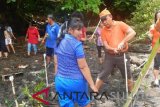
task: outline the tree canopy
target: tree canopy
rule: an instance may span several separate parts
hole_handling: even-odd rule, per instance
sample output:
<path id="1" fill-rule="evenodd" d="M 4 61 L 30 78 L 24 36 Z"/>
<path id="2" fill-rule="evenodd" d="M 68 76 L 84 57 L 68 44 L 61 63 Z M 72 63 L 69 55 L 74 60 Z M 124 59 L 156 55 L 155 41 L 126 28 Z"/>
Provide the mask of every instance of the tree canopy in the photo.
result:
<path id="1" fill-rule="evenodd" d="M 44 7 L 43 8 L 41 11 L 45 12 L 50 11 L 51 8 L 48 9 L 48 7 L 54 7 L 51 9 L 61 10 L 70 11 L 74 10 L 83 11 L 91 11 L 95 13 L 98 13 L 99 11 L 99 7 L 102 3 L 102 1 L 100 0 L 9 0 L 5 1 L 9 4 L 10 3 L 16 3 L 17 7 L 22 8 L 26 10 L 28 10 L 28 12 L 32 12 L 30 10 L 36 9 L 35 10 L 40 7 Z M 45 5 L 42 5 L 43 4 Z"/>
<path id="2" fill-rule="evenodd" d="M 132 13 L 132 17 L 133 16 L 130 20 L 127 21 L 133 26 L 134 26 L 135 31 L 136 31 L 138 36 L 140 36 L 144 34 L 149 30 L 150 26 L 154 21 L 154 15 L 157 10 L 160 9 L 160 4 L 159 0 L 141 0 L 139 5 L 136 6 L 136 8 L 135 12 Z"/>
<path id="3" fill-rule="evenodd" d="M 130 14 L 135 11 L 138 7 L 137 3 L 138 4 L 141 2 L 139 1 L 144 1 L 146 0 L 0 0 L 0 20 L 2 19 L 7 20 L 10 24 L 15 25 L 15 27 L 19 26 L 21 27 L 15 29 L 21 29 L 27 26 L 28 22 L 32 20 L 36 17 L 38 19 L 44 19 L 45 21 L 45 16 L 49 13 L 53 13 L 59 21 L 62 18 L 67 18 L 69 14 L 76 10 L 85 13 L 87 23 L 88 23 L 89 26 L 91 22 L 91 25 L 96 25 L 99 19 L 98 15 L 99 11 L 104 9 L 105 8 L 109 9 L 111 12 L 115 20 L 116 19 L 123 20 L 127 18 L 130 18 L 131 16 Z M 146 2 L 151 1 L 149 0 Z M 143 10 L 142 8 L 141 12 Z"/>

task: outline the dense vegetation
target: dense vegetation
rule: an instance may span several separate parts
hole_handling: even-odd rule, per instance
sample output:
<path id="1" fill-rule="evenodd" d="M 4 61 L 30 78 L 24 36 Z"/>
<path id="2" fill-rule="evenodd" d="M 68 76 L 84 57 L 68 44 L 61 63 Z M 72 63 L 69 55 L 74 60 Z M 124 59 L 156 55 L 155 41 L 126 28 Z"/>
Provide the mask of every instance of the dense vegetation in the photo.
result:
<path id="1" fill-rule="evenodd" d="M 142 35 L 146 36 L 144 35 L 149 29 L 150 25 L 154 23 L 154 15 L 157 10 L 160 9 L 160 4 L 159 0 L 141 0 L 139 5 L 136 6 L 136 8 L 135 12 L 132 13 L 132 17 L 133 16 L 128 22 L 133 26 L 134 26 L 135 31 L 136 31 L 138 36 L 142 36 Z"/>
<path id="2" fill-rule="evenodd" d="M 52 13 L 55 15 L 59 22 L 63 21 L 68 18 L 70 13 L 76 10 L 81 11 L 85 14 L 86 21 L 88 26 L 96 25 L 99 19 L 98 16 L 99 11 L 105 8 L 109 9 L 112 12 L 114 19 L 119 20 L 125 20 L 129 21 L 127 23 L 131 24 L 134 28 L 137 33 L 138 36 L 143 36 L 141 35 L 148 31 L 149 27 L 153 22 L 154 16 L 155 11 L 160 8 L 160 4 L 159 0 L 1 0 L 0 3 L 0 21 L 9 22 L 7 23 L 11 24 L 15 32 L 23 34 L 28 26 L 28 22 L 32 20 L 36 20 L 40 22 L 42 21 L 44 22 L 46 18 L 45 17 L 48 13 Z"/>

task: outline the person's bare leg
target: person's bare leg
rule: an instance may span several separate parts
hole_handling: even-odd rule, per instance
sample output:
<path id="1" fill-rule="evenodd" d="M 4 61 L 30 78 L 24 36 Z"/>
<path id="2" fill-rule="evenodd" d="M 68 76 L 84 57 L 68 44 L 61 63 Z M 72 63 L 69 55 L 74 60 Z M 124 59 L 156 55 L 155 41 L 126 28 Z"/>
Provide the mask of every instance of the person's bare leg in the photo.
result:
<path id="1" fill-rule="evenodd" d="M 51 60 L 51 57 L 50 56 L 46 56 L 46 60 L 47 64 L 49 64 Z"/>
<path id="2" fill-rule="evenodd" d="M 98 78 L 97 78 L 95 86 L 96 86 L 98 90 L 99 90 L 104 83 L 103 81 Z"/>
<path id="3" fill-rule="evenodd" d="M 134 82 L 132 78 L 127 80 L 128 86 L 128 91 L 131 92 L 134 86 Z"/>
<path id="4" fill-rule="evenodd" d="M 8 58 L 8 52 L 4 52 L 5 59 L 6 58 Z"/>
<path id="5" fill-rule="evenodd" d="M 10 50 L 9 45 L 6 45 L 8 52 L 10 52 Z"/>
<path id="6" fill-rule="evenodd" d="M 15 50 L 12 44 L 10 44 L 11 47 L 14 53 L 15 53 Z"/>
<path id="7" fill-rule="evenodd" d="M 2 56 L 2 52 L 0 50 L 0 59 Z"/>
<path id="8" fill-rule="evenodd" d="M 153 71 L 155 82 L 156 85 L 160 84 L 159 83 L 158 74 L 159 76 L 159 70 L 154 69 Z"/>
<path id="9" fill-rule="evenodd" d="M 30 52 L 26 53 L 29 55 L 27 56 L 30 56 Z"/>
<path id="10" fill-rule="evenodd" d="M 103 62 L 102 57 L 99 58 L 99 63 L 102 64 Z"/>

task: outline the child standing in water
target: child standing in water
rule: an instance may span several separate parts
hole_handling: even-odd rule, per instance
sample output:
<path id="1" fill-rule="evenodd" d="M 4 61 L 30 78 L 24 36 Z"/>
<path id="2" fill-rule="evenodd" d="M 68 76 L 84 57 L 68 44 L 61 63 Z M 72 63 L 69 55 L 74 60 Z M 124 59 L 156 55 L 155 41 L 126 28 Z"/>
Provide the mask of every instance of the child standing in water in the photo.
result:
<path id="1" fill-rule="evenodd" d="M 28 42 L 27 48 L 28 46 L 27 51 L 28 56 L 30 56 L 31 52 L 31 48 L 33 47 L 35 56 L 37 53 L 37 47 L 38 41 L 40 38 L 40 37 L 37 27 L 36 27 L 34 22 L 32 22 L 29 27 L 27 31 L 26 38 L 26 39 Z"/>

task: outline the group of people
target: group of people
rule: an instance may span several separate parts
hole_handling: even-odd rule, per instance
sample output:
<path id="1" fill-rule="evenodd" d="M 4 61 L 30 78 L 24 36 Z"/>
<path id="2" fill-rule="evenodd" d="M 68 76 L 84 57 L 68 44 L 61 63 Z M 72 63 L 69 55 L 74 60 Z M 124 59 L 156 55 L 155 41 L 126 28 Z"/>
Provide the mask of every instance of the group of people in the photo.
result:
<path id="1" fill-rule="evenodd" d="M 46 49 L 47 60 L 47 64 L 51 64 L 52 58 L 54 58 L 55 78 L 55 84 L 56 92 L 63 96 L 64 93 L 68 93 L 69 96 L 71 92 L 80 92 L 79 97 L 80 94 L 81 99 L 77 99 L 77 95 L 72 95 L 71 99 L 67 98 L 63 99 L 59 97 L 59 103 L 61 107 L 73 107 L 76 102 L 79 106 L 86 107 L 90 107 L 90 100 L 86 97 L 81 98 L 81 94 L 88 93 L 88 85 L 94 92 L 98 92 L 101 88 L 101 87 L 108 78 L 112 71 L 115 66 L 121 71 L 122 77 L 127 79 L 128 89 L 130 93 L 133 88 L 134 84 L 132 76 L 130 69 L 130 60 L 128 52 L 127 54 L 128 48 L 128 42 L 137 34 L 130 26 L 125 23 L 121 21 L 114 21 L 112 15 L 108 10 L 104 9 L 99 15 L 101 22 L 95 34 L 97 38 L 96 41 L 98 53 L 99 61 L 103 64 L 103 68 L 98 75 L 95 84 L 92 78 L 91 73 L 89 68 L 85 57 L 85 53 L 83 47 L 83 43 L 86 39 L 86 29 L 84 26 L 82 13 L 78 12 L 75 12 L 72 14 L 70 19 L 60 26 L 55 22 L 53 15 L 48 15 L 48 23 L 46 27 L 46 32 L 44 38 L 42 39 L 42 43 L 45 43 Z M 32 45 L 34 49 L 34 54 L 37 54 L 37 48 L 36 44 L 37 44 L 40 37 L 37 29 L 34 25 L 34 23 L 31 23 L 27 31 L 26 38 L 28 42 L 28 54 L 30 57 L 31 49 Z M 154 48 L 155 42 L 159 39 L 160 31 L 155 30 L 155 26 L 160 17 L 160 10 L 155 15 L 155 24 L 151 26 L 150 32 L 150 36 L 152 39 L 152 45 Z M 160 52 L 159 50 L 154 60 L 154 73 L 155 79 L 154 84 L 159 87 L 159 82 L 158 78 L 160 63 Z M 2 51 L 6 52 L 8 50 L 4 47 L 5 45 L 5 38 L 6 36 L 0 36 L 0 49 L 0 53 Z M 103 48 L 105 53 L 105 57 L 103 63 L 102 63 L 102 59 L 101 50 Z M 125 72 L 125 66 L 127 69 L 127 78 Z M 1 32 L 0 31 L 0 35 L 5 32 Z M 3 28 L 0 26 L 0 30 Z M 7 33 L 10 31 L 6 31 L 5 33 Z"/>
<path id="2" fill-rule="evenodd" d="M 80 97 L 82 92 L 83 93 L 87 93 L 88 91 L 88 83 L 90 87 L 94 92 L 98 92 L 101 88 L 101 87 L 108 78 L 112 71 L 115 66 L 119 69 L 121 73 L 123 78 L 128 78 L 127 79 L 127 84 L 129 92 L 131 92 L 133 88 L 134 84 L 132 76 L 130 69 L 130 58 L 127 52 L 128 50 L 128 41 L 130 41 L 136 34 L 136 33 L 130 26 L 125 23 L 121 21 L 117 21 L 113 20 L 112 14 L 107 10 L 103 10 L 99 15 L 100 17 L 101 23 L 98 28 L 96 33 L 97 37 L 97 45 L 99 61 L 102 62 L 101 58 L 101 54 L 99 50 L 103 47 L 104 47 L 105 57 L 103 64 L 103 68 L 100 72 L 95 83 L 95 85 L 91 76 L 90 70 L 87 64 L 82 44 L 77 38 L 81 35 L 83 26 L 83 21 L 79 18 L 71 18 L 71 19 L 68 23 L 68 27 L 67 32 L 60 40 L 55 48 L 54 58 L 55 70 L 55 87 L 60 96 L 63 96 L 64 93 L 67 93 L 67 95 L 71 95 L 72 92 L 80 92 Z M 78 103 L 79 106 L 88 107 L 90 107 L 90 99 L 89 99 L 85 97 L 80 99 L 76 99 L 78 95 L 72 95 L 72 99 L 66 98 L 64 99 L 59 97 L 59 102 L 61 107 L 74 107 L 74 103 Z M 154 47 L 155 42 L 159 39 L 160 32 L 155 29 L 155 26 L 157 22 L 160 18 L 160 11 L 158 11 L 155 15 L 155 23 L 152 28 L 151 26 L 150 32 L 150 36 L 152 39 L 152 46 Z M 159 50 L 154 60 L 154 73 L 155 79 L 154 84 L 155 86 L 159 86 L 159 82 L 158 78 L 160 63 L 160 57 Z M 125 72 L 127 68 L 127 77 L 126 77 Z"/>
<path id="3" fill-rule="evenodd" d="M 129 26 L 123 22 L 119 21 L 114 21 L 111 14 L 108 10 L 104 10 L 98 15 L 100 15 L 101 23 L 96 33 L 97 37 L 97 49 L 100 50 L 104 45 L 105 57 L 103 64 L 103 69 L 99 74 L 95 83 L 95 85 L 93 81 L 90 70 L 87 64 L 84 51 L 83 48 L 83 43 L 77 39 L 82 35 L 83 21 L 78 17 L 71 17 L 70 21 L 67 22 L 68 26 L 67 31 L 65 35 L 61 35 L 57 38 L 60 38 L 55 48 L 54 58 L 55 70 L 55 87 L 60 96 L 63 96 L 64 93 L 67 93 L 67 95 L 71 95 L 72 92 L 80 92 L 80 94 L 78 98 L 80 98 L 81 94 L 86 93 L 88 93 L 88 83 L 93 92 L 98 92 L 103 84 L 107 79 L 114 67 L 117 66 L 120 70 L 122 75 L 125 79 L 125 73 L 124 54 L 126 54 L 126 59 L 128 59 L 127 63 L 126 61 L 127 66 L 128 80 L 128 88 L 131 93 L 133 86 L 133 81 L 130 69 L 129 57 L 127 53 L 128 48 L 128 44 L 127 42 L 133 38 L 136 34 L 134 30 Z M 59 96 L 59 102 L 61 107 L 74 107 L 74 103 L 78 103 L 79 106 L 86 107 L 90 107 L 90 99 L 84 97 L 80 99 L 77 99 L 77 95 L 72 95 L 72 99 L 67 98 L 63 99 L 62 100 Z M 100 51 L 99 54 L 99 61 L 102 62 L 101 55 Z"/>

